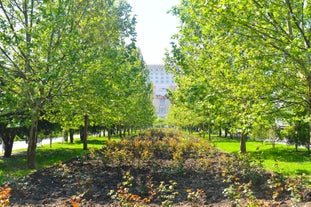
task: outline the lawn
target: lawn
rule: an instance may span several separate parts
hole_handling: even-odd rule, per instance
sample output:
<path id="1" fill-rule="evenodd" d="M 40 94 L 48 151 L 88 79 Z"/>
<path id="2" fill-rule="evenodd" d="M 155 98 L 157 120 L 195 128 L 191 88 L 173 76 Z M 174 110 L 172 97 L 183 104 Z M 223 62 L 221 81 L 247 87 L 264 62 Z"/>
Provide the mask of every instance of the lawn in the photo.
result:
<path id="1" fill-rule="evenodd" d="M 270 142 L 263 142 L 247 140 L 247 152 L 251 153 L 252 157 L 263 160 L 263 166 L 267 169 L 272 171 L 279 172 L 285 175 L 295 176 L 304 174 L 310 176 L 311 176 L 311 156 L 307 152 L 306 148 L 299 148 L 299 152 L 295 152 L 294 146 L 290 146 L 285 144 L 276 144 L 274 149 Z M 233 153 L 239 153 L 239 139 L 215 138 L 212 140 L 212 144 L 216 147 L 226 152 Z"/>
<path id="2" fill-rule="evenodd" d="M 56 163 L 65 161 L 77 156 L 80 156 L 89 152 L 89 150 L 85 151 L 83 149 L 83 144 L 79 139 L 75 139 L 74 144 L 66 143 L 53 143 L 52 148 L 50 148 L 50 145 L 42 145 L 37 148 L 37 155 L 36 157 L 37 169 L 41 169 L 52 165 Z M 28 170 L 26 166 L 27 164 L 26 153 L 26 149 L 20 149 L 22 150 L 17 150 L 13 152 L 12 158 L 6 158 L 0 157 L 0 186 L 4 182 L 15 178 L 24 176 L 32 172 L 32 170 Z M 88 149 L 98 149 L 102 147 L 107 139 L 108 138 L 102 137 L 89 137 L 88 142 Z"/>

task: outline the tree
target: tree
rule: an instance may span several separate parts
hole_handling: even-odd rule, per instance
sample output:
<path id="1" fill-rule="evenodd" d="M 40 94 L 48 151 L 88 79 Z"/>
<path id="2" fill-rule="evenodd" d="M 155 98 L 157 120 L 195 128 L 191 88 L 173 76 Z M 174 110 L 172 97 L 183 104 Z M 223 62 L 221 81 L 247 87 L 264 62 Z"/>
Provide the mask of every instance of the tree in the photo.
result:
<path id="1" fill-rule="evenodd" d="M 21 110 L 28 116 L 30 131 L 27 155 L 27 164 L 29 168 L 35 168 L 35 158 L 38 124 L 38 120 L 41 119 L 42 112 L 53 106 L 55 98 L 61 96 L 64 88 L 68 87 L 71 78 L 77 74 L 75 64 L 77 60 L 75 54 L 79 41 L 76 35 L 77 28 L 79 21 L 83 16 L 77 16 L 81 11 L 85 11 L 86 6 L 80 2 L 72 1 L 16 1 L 9 0 L 0 2 L 1 13 L 0 16 L 0 36 L 1 42 L 0 46 L 1 76 L 6 78 L 2 80 L 5 93 L 11 94 L 7 96 L 13 98 L 16 105 L 5 105 L 7 111 L 15 112 Z"/>
<path id="2" fill-rule="evenodd" d="M 208 2 L 206 13 L 211 16 L 219 15 L 222 22 L 218 22 L 217 25 L 223 25 L 226 29 L 226 31 L 235 34 L 239 40 L 246 39 L 254 42 L 257 48 L 260 46 L 261 57 L 269 68 L 270 74 L 279 77 L 274 80 L 278 83 L 275 87 L 273 100 L 284 108 L 290 107 L 294 105 L 304 107 L 307 112 L 306 116 L 310 119 L 311 103 L 311 96 L 310 89 L 311 83 L 310 68 L 311 64 L 310 53 L 310 47 L 309 22 L 311 15 L 309 1 L 292 1 L 288 0 L 282 1 L 254 1 L 224 1 L 220 2 L 212 1 Z M 259 57 L 252 55 L 252 60 L 255 60 Z"/>
<path id="3" fill-rule="evenodd" d="M 192 90 L 194 84 L 199 84 L 198 92 L 194 94 L 185 92 L 187 95 L 193 97 L 196 110 L 201 107 L 199 111 L 213 120 L 217 120 L 230 126 L 231 131 L 241 134 L 240 152 L 246 152 L 246 139 L 253 125 L 258 122 L 265 122 L 269 117 L 268 115 L 277 110 L 272 100 L 275 95 L 275 90 L 279 83 L 277 77 L 278 73 L 274 73 L 274 69 L 281 58 L 270 61 L 262 55 L 269 51 L 261 41 L 254 41 L 251 33 L 245 34 L 246 28 L 240 27 L 237 22 L 240 21 L 238 12 L 231 18 L 231 13 L 233 10 L 231 4 L 238 7 L 240 3 L 228 1 L 190 1 L 184 1 L 177 7 L 173 8 L 173 13 L 181 19 L 182 25 L 179 33 L 175 37 L 178 41 L 173 46 L 171 53 L 167 57 L 167 66 L 177 75 L 177 84 L 182 85 L 178 80 L 185 81 L 189 76 L 194 83 L 185 87 Z M 239 6 L 244 6 L 245 1 Z"/>
<path id="4" fill-rule="evenodd" d="M 129 120 L 125 121 L 129 113 L 129 97 L 133 97 L 132 101 L 137 107 L 140 102 L 145 103 L 147 107 L 145 120 L 151 121 L 150 85 L 146 83 L 146 68 L 135 45 L 135 20 L 130 12 L 130 6 L 124 1 L 77 1 L 73 0 L 61 1 L 21 1 L 8 0 L 0 2 L 0 82 L 1 86 L 0 111 L 0 117 L 12 116 L 15 122 L 29 128 L 29 142 L 27 154 L 27 164 L 30 169 L 35 167 L 36 146 L 39 120 L 53 121 L 62 125 L 65 130 L 84 126 L 83 134 L 84 148 L 87 149 L 87 128 L 89 124 L 105 124 L 110 126 L 117 124 L 129 123 Z M 99 118 L 108 114 L 109 117 Z M 143 86 L 137 87 L 143 82 Z M 119 110 L 122 105 L 124 109 Z M 20 113 L 24 117 L 19 117 Z"/>
<path id="5" fill-rule="evenodd" d="M 88 124 L 101 127 L 107 129 L 110 137 L 110 132 L 116 125 L 120 129 L 128 125 L 140 126 L 139 121 L 150 119 L 151 115 L 149 112 L 151 107 L 150 92 L 151 94 L 150 86 L 147 82 L 148 72 L 140 53 L 135 44 L 135 18 L 131 16 L 130 6 L 124 1 L 106 2 L 95 2 L 90 16 L 81 22 L 81 26 L 78 31 L 83 47 L 79 56 L 78 67 L 83 69 L 79 75 L 72 82 L 72 87 L 67 88 L 66 92 L 67 96 L 59 100 L 58 106 L 63 106 L 59 109 L 53 109 L 50 114 L 54 122 L 61 122 L 65 129 L 84 127 L 81 134 L 85 149 L 87 148 L 86 129 Z M 83 121 L 87 116 L 88 122 Z M 141 107 L 143 103 L 145 107 Z"/>

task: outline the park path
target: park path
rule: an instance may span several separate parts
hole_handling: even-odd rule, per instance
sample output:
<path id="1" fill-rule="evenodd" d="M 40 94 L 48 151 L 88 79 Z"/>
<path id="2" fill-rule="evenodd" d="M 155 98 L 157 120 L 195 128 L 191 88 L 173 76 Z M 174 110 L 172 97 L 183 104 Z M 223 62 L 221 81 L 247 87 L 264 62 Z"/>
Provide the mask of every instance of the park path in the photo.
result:
<path id="1" fill-rule="evenodd" d="M 24 141 L 15 141 L 13 145 L 13 151 L 16 150 L 20 149 L 24 149 L 26 150 L 28 146 L 28 144 Z M 42 141 L 38 143 L 38 146 L 46 144 L 49 144 L 50 142 L 50 138 L 46 138 L 48 139 L 42 139 Z M 64 138 L 62 137 L 55 137 L 57 138 L 52 138 L 52 142 L 54 143 L 59 142 L 63 142 L 64 140 Z M 3 155 L 3 148 L 1 143 L 0 146 L 0 155 Z"/>

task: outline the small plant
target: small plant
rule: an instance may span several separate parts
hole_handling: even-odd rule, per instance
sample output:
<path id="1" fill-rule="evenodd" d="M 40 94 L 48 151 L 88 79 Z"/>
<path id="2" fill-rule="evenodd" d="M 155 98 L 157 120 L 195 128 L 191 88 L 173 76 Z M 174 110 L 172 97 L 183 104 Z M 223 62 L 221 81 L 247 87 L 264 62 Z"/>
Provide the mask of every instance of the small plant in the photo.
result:
<path id="1" fill-rule="evenodd" d="M 0 187 L 0 205 L 1 207 L 8 206 L 9 206 L 10 201 L 9 200 L 10 196 L 11 198 L 11 189 L 7 183 L 6 185 L 5 185 L 2 187 Z"/>
<path id="2" fill-rule="evenodd" d="M 304 181 L 302 177 L 292 178 L 287 178 L 283 176 L 281 175 L 283 174 L 275 174 L 271 176 L 271 177 L 267 182 L 269 187 L 273 190 L 272 196 L 273 200 L 276 200 L 285 195 L 288 193 L 292 202 L 292 206 L 296 206 L 301 202 L 303 197 L 303 193 L 306 188 Z"/>
<path id="3" fill-rule="evenodd" d="M 163 181 L 162 180 L 158 186 L 154 184 L 150 178 L 147 182 L 142 185 L 134 187 L 133 185 L 134 181 L 134 177 L 130 175 L 130 171 L 127 171 L 123 177 L 121 184 L 117 186 L 117 190 L 111 190 L 108 194 L 116 203 L 119 206 L 131 207 L 136 206 L 143 206 L 150 203 L 152 201 L 157 201 L 161 202 L 161 206 L 172 206 L 174 200 L 176 195 L 179 194 L 175 190 L 177 183 L 170 180 L 168 184 Z M 134 192 L 135 190 L 140 189 L 140 194 L 148 195 L 145 197 L 143 197 Z M 145 187 L 142 191 L 140 187 Z"/>
<path id="4" fill-rule="evenodd" d="M 284 190 L 284 187 L 285 179 L 283 175 L 275 173 L 277 174 L 273 174 L 270 179 L 267 180 L 268 187 L 273 190 L 272 195 L 272 199 L 275 201 Z"/>
<path id="5" fill-rule="evenodd" d="M 295 205 L 300 203 L 302 200 L 302 193 L 304 188 L 303 181 L 301 177 L 296 177 L 298 178 L 287 178 L 285 182 L 285 190 L 289 192 L 290 192 L 290 196 L 291 200 Z"/>
<path id="6" fill-rule="evenodd" d="M 186 190 L 187 194 L 187 200 L 189 200 L 192 204 L 191 206 L 195 207 L 202 206 L 204 205 L 204 201 L 206 197 L 206 196 L 203 190 L 202 189 L 198 189 L 195 191 L 190 190 L 192 189 L 188 189 Z"/>
<path id="7" fill-rule="evenodd" d="M 252 189 L 251 191 L 252 182 L 246 183 L 240 183 L 238 179 L 236 181 L 227 188 L 223 192 L 225 196 L 229 198 L 234 204 L 235 206 L 240 207 L 244 206 L 251 207 L 261 207 L 268 206 L 268 204 L 266 204 L 262 201 L 257 200 L 253 193 Z"/>
<path id="8" fill-rule="evenodd" d="M 150 203 L 150 198 L 143 198 L 140 196 L 131 192 L 132 190 L 134 177 L 130 175 L 130 171 L 127 171 L 123 177 L 123 179 L 122 183 L 118 186 L 116 191 L 114 190 L 109 190 L 111 191 L 107 194 L 114 200 L 115 200 L 118 205 L 126 207 L 138 206 L 139 203 L 141 207 L 144 204 Z"/>
<path id="9" fill-rule="evenodd" d="M 167 206 L 172 206 L 174 200 L 176 195 L 179 193 L 175 191 L 175 186 L 176 188 L 177 183 L 171 180 L 170 179 L 169 184 L 167 184 L 163 181 L 161 181 L 159 186 L 158 186 L 156 190 L 157 194 L 157 198 L 161 201 L 161 205 L 164 206 L 169 207 Z"/>
<path id="10" fill-rule="evenodd" d="M 82 203 L 84 194 L 82 194 L 77 196 L 75 195 L 71 197 L 69 202 L 72 207 L 79 207 Z"/>

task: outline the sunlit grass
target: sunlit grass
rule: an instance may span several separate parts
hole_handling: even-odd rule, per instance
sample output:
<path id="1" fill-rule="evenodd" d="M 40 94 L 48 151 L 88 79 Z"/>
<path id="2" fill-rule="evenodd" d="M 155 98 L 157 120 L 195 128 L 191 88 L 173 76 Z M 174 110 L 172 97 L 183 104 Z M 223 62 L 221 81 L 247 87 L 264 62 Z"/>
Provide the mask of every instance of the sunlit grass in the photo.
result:
<path id="1" fill-rule="evenodd" d="M 305 148 L 299 148 L 298 152 L 295 151 L 295 147 L 284 144 L 276 144 L 274 149 L 271 143 L 267 142 L 252 141 L 248 140 L 247 143 L 247 152 L 251 154 L 254 158 L 263 160 L 263 166 L 267 169 L 272 171 L 279 172 L 283 174 L 293 176 L 306 174 L 305 175 L 311 176 L 311 157 Z M 238 139 L 214 138 L 212 144 L 216 147 L 226 152 L 233 153 L 238 153 L 239 151 L 240 144 Z"/>
<path id="2" fill-rule="evenodd" d="M 89 150 L 83 150 L 83 144 L 79 139 L 75 139 L 74 144 L 66 143 L 53 143 L 51 149 L 49 144 L 40 146 L 38 146 L 36 155 L 36 159 L 37 169 L 41 169 L 52 165 L 57 163 L 66 161 L 78 156 L 80 156 L 89 152 Z M 13 152 L 12 158 L 0 158 L 0 185 L 5 182 L 9 181 L 16 178 L 24 176 L 34 171 L 27 169 L 26 149 L 21 149 Z M 106 137 L 89 137 L 88 142 L 88 149 L 98 149 L 102 148 L 104 144 L 107 139 Z"/>

